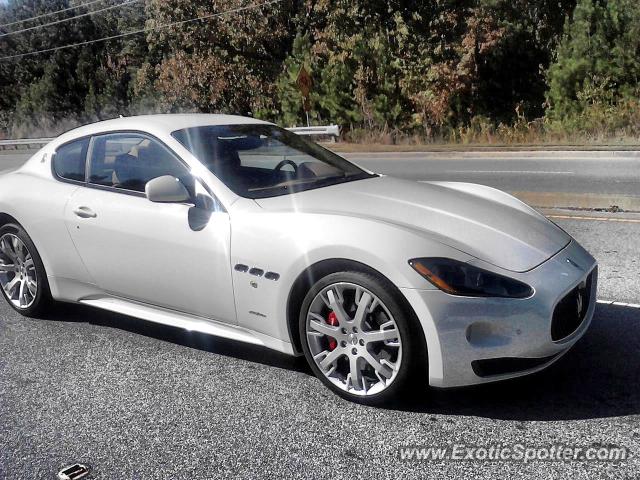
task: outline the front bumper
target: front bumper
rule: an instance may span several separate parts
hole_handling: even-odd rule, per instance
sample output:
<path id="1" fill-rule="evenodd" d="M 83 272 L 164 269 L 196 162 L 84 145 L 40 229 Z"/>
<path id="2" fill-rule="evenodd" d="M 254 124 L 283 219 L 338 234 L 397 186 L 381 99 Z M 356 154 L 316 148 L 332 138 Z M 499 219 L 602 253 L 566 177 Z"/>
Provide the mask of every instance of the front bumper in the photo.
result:
<path id="1" fill-rule="evenodd" d="M 533 287 L 535 292 L 531 297 L 523 299 L 486 298 L 452 296 L 439 290 L 401 289 L 421 321 L 427 342 L 429 361 L 429 383 L 438 387 L 451 387 L 477 384 L 525 375 L 545 368 L 566 353 L 586 331 L 592 319 L 596 303 L 597 281 L 597 267 L 595 259 L 576 242 L 572 241 L 568 246 L 539 266 L 527 272 L 508 275 Z M 552 340 L 552 321 L 556 308 L 565 297 L 572 302 L 576 287 L 587 284 L 590 290 L 575 303 L 582 302 L 580 320 L 566 337 Z"/>

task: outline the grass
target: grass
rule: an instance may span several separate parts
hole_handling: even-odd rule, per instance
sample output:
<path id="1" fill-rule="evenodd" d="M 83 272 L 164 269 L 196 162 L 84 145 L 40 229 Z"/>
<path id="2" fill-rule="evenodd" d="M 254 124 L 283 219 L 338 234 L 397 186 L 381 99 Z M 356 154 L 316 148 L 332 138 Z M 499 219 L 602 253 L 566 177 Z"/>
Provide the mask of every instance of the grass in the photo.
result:
<path id="1" fill-rule="evenodd" d="M 396 152 L 452 152 L 475 151 L 579 151 L 635 151 L 640 150 L 640 143 L 631 143 L 573 144 L 569 143 L 563 144 L 540 143 L 524 144 L 459 144 L 451 143 L 395 144 L 367 143 L 335 142 L 337 143 L 320 142 L 326 147 L 333 151 L 341 153 L 354 153 L 369 152 L 373 153 Z"/>
<path id="2" fill-rule="evenodd" d="M 354 129 L 344 133 L 344 142 L 331 147 L 337 151 L 346 152 L 371 151 L 394 151 L 398 152 L 427 151 L 526 150 L 638 150 L 640 143 L 640 114 L 637 101 L 614 108 L 607 108 L 597 105 L 593 105 L 577 116 L 561 120 L 552 120 L 544 117 L 529 122 L 521 115 L 512 124 L 494 123 L 488 118 L 480 116 L 472 118 L 467 125 L 456 127 L 443 127 L 436 132 L 408 133 L 398 129 L 383 128 L 375 129 Z"/>

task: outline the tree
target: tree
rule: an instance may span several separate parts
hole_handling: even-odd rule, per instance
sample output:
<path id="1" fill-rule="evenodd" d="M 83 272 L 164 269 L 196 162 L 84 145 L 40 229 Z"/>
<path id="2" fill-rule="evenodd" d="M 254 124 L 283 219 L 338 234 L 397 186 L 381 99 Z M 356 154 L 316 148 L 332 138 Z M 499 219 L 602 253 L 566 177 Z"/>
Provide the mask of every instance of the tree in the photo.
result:
<path id="1" fill-rule="evenodd" d="M 146 49 L 144 37 L 138 36 L 39 54 L 0 62 L 0 83 L 3 95 L 0 107 L 9 120 L 5 126 L 20 132 L 27 130 L 53 134 L 76 123 L 84 123 L 128 113 L 132 97 L 132 79 L 136 65 L 141 63 L 143 53 Z M 0 57 L 68 45 L 108 36 L 140 26 L 144 22 L 143 12 L 132 5 L 0 38 Z M 0 14 L 4 23 L 25 19 L 71 7 L 79 1 L 59 0 L 11 0 Z M 76 9 L 9 27 L 6 31 L 14 31 L 58 20 L 69 19 L 88 10 L 81 6 Z"/>
<path id="2" fill-rule="evenodd" d="M 549 90 L 547 98 L 550 105 L 548 115 L 551 120 L 571 122 L 575 121 L 574 127 L 580 127 L 580 119 L 585 119 L 597 109 L 607 109 L 633 99 L 637 100 L 640 93 L 638 88 L 640 77 L 640 4 L 635 0 L 580 0 L 571 19 L 567 20 L 564 35 L 557 51 L 556 60 L 548 71 Z"/>
<path id="3" fill-rule="evenodd" d="M 150 59 L 144 66 L 138 78 L 138 92 L 155 90 L 160 93 L 159 100 L 164 108 L 174 111 L 186 108 L 204 112 L 221 112 L 241 114 L 272 115 L 274 107 L 274 83 L 292 41 L 291 2 L 283 2 L 278 4 L 239 11 L 153 31 L 148 34 L 147 39 L 150 51 Z M 147 26 L 152 28 L 173 22 L 220 14 L 227 11 L 247 6 L 247 1 L 229 0 L 213 2 L 206 0 L 149 0 L 147 4 L 148 17 Z"/>
<path id="4" fill-rule="evenodd" d="M 471 129 L 504 129 L 506 124 L 527 128 L 528 121 L 546 114 L 549 126 L 614 129 L 639 122 L 640 4 L 635 0 L 578 0 L 536 0 L 385 0 L 287 0 L 265 6 L 258 0 L 146 0 L 144 9 L 137 3 L 28 32 L 0 37 L 0 57 L 102 38 L 147 27 L 147 33 L 0 62 L 0 130 L 26 125 L 57 132 L 63 119 L 80 123 L 135 113 L 189 111 L 248 114 L 290 125 L 299 124 L 306 120 L 296 79 L 302 65 L 311 73 L 315 85 L 310 96 L 312 121 L 338 123 L 350 131 L 382 132 L 388 137 L 414 133 L 436 137 Z M 7 31 L 67 18 L 96 8 L 83 6 L 82 0 L 10 0 L 0 7 L 0 22 L 4 24 L 76 5 L 76 10 L 9 27 Z"/>
<path id="5" fill-rule="evenodd" d="M 561 34 L 564 16 L 572 10 L 575 0 L 545 0 L 534 2 L 523 0 L 431 0 L 423 2 L 338 0 L 334 2 L 307 1 L 299 14 L 297 39 L 277 85 L 285 123 L 302 118 L 299 97 L 292 101 L 296 94 L 293 82 L 302 62 L 313 70 L 317 87 L 313 113 L 316 118 L 371 129 L 400 128 L 435 134 L 440 130 L 467 124 L 476 116 L 485 116 L 496 122 L 512 122 L 517 115 L 540 116 L 546 87 L 544 73 L 550 62 L 553 50 Z"/>

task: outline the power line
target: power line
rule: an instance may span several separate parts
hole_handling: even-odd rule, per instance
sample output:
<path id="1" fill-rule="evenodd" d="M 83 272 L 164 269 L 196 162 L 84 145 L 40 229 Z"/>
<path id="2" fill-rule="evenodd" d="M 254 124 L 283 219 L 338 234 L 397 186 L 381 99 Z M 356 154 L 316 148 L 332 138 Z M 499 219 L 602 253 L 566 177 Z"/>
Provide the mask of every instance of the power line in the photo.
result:
<path id="1" fill-rule="evenodd" d="M 25 19 L 19 20 L 13 22 L 0 25 L 0 28 L 4 28 L 18 24 L 27 22 L 39 19 L 45 17 L 54 15 L 72 10 L 79 8 L 84 7 L 97 3 L 105 1 L 106 0 L 94 0 L 89 2 L 69 7 L 53 12 L 49 12 L 39 15 Z"/>
<path id="2" fill-rule="evenodd" d="M 218 17 L 233 13 L 237 13 L 248 10 L 268 6 L 282 2 L 284 0 L 272 0 L 261 4 L 236 8 L 217 13 L 175 22 L 168 23 L 149 28 L 145 28 L 125 33 L 67 45 L 7 56 L 0 57 L 0 61 L 13 59 L 45 53 L 97 43 L 130 36 L 148 32 L 178 25 L 200 21 Z"/>
<path id="3" fill-rule="evenodd" d="M 113 5 L 89 12 L 58 20 L 48 23 L 37 25 L 19 30 L 4 33 L 0 34 L 0 38 L 21 33 L 38 29 L 54 25 L 71 21 L 80 18 L 92 15 L 110 10 L 128 5 L 139 1 L 141 0 L 129 0 L 119 4 Z"/>

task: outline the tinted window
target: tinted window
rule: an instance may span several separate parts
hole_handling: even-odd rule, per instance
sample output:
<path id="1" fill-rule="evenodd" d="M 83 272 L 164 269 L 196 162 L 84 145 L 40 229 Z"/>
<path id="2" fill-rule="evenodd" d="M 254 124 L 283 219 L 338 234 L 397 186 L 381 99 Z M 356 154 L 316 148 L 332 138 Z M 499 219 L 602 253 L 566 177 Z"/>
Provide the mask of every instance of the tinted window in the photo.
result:
<path id="1" fill-rule="evenodd" d="M 169 150 L 156 140 L 139 134 L 109 134 L 95 137 L 91 156 L 89 183 L 144 193 L 146 182 L 160 176 L 169 175 L 185 180 L 190 177 L 188 170 Z"/>
<path id="2" fill-rule="evenodd" d="M 373 176 L 341 157 L 302 137 L 272 125 L 249 124 L 196 127 L 177 131 L 171 134 L 188 149 L 213 173 L 232 190 L 239 195 L 250 198 L 261 198 L 286 194 L 340 183 L 368 178 Z"/>
<path id="3" fill-rule="evenodd" d="M 59 148 L 56 152 L 53 161 L 53 167 L 56 175 L 62 178 L 72 180 L 81 181 L 85 181 L 86 155 L 89 142 L 88 138 L 69 143 Z"/>

